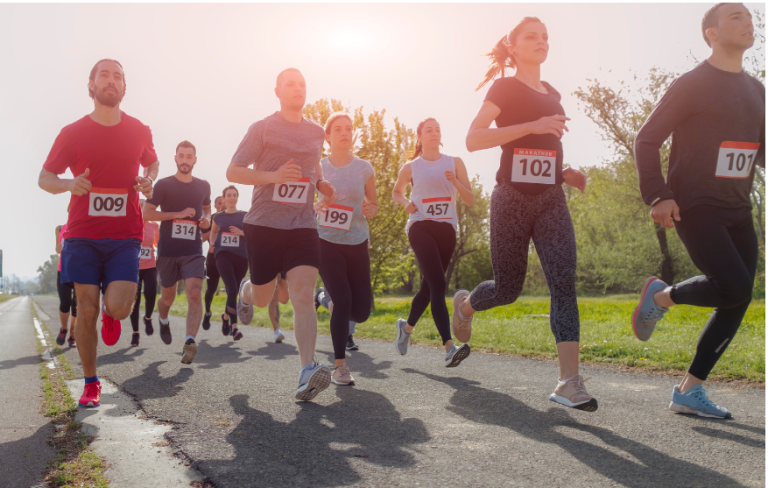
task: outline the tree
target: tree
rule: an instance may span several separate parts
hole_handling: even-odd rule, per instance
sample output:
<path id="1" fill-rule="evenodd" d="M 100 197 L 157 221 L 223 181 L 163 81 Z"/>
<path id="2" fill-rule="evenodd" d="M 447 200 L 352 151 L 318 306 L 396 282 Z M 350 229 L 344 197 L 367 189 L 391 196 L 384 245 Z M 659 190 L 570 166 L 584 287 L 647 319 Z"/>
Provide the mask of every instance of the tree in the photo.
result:
<path id="1" fill-rule="evenodd" d="M 488 248 L 489 236 L 489 219 L 490 195 L 484 192 L 478 175 L 470 181 L 476 201 L 472 207 L 467 206 L 461 199 L 457 198 L 456 212 L 458 224 L 456 246 L 446 271 L 446 281 L 450 285 L 453 274 L 461 260 L 465 257 L 481 249 Z M 459 271 L 456 280 L 456 288 L 460 288 L 461 281 Z M 484 279 L 493 279 L 492 270 L 491 275 L 483 277 L 480 281 Z M 487 257 L 490 261 L 490 252 Z"/>
<path id="2" fill-rule="evenodd" d="M 39 274 L 39 279 L 38 281 L 41 293 L 55 293 L 57 286 L 58 264 L 59 257 L 58 254 L 52 254 L 45 263 L 38 267 L 37 271 Z"/>

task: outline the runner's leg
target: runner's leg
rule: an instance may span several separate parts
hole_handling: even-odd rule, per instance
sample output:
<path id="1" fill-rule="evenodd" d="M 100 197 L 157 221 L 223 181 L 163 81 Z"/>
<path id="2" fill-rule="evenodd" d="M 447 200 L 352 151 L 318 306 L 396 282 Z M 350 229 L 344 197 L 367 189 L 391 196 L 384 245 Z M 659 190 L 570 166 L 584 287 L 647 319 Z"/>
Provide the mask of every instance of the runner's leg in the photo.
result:
<path id="1" fill-rule="evenodd" d="M 212 300 L 219 286 L 220 275 L 216 263 L 214 253 L 208 253 L 206 260 L 206 273 L 207 277 L 206 282 L 207 286 L 205 294 L 205 311 L 206 315 L 211 315 L 211 306 Z"/>
<path id="2" fill-rule="evenodd" d="M 100 309 L 100 287 L 96 285 L 81 284 L 75 283 L 75 288 L 79 301 L 79 306 L 78 315 L 76 323 L 76 338 L 78 353 L 80 357 L 83 371 L 85 377 L 93 377 L 97 374 L 96 369 L 98 334 L 96 325 Z"/>
<path id="3" fill-rule="evenodd" d="M 178 283 L 174 283 L 171 287 L 161 287 L 161 294 L 160 299 L 158 303 L 158 310 L 159 316 L 161 321 L 167 321 L 169 312 L 172 305 L 174 301 L 176 296 Z"/>
<path id="4" fill-rule="evenodd" d="M 192 277 L 184 279 L 186 296 L 188 304 L 188 308 L 186 322 L 186 332 L 187 336 L 197 337 L 196 336 L 200 327 L 203 312 L 202 293 L 202 285 L 203 279 L 200 277 Z"/>
<path id="5" fill-rule="evenodd" d="M 320 267 L 319 272 L 324 284 L 326 292 L 332 296 L 334 301 L 334 306 L 330 322 L 330 326 L 336 366 L 344 362 L 349 328 L 349 321 L 352 305 L 352 291 L 348 278 L 348 265 L 343 247 L 352 247 L 339 245 L 320 239 Z"/>
<path id="6" fill-rule="evenodd" d="M 146 269 L 143 277 L 145 305 L 145 318 L 151 319 L 152 313 L 153 315 L 157 296 L 157 289 L 158 285 L 157 268 Z"/>
<path id="7" fill-rule="evenodd" d="M 318 269 L 312 266 L 301 265 L 287 271 L 287 278 L 291 299 L 294 309 L 294 332 L 297 343 L 302 368 L 313 363 L 317 333 L 317 320 L 313 302 L 313 293 L 318 274 Z M 270 297 L 264 302 L 268 303 Z"/>
<path id="8" fill-rule="evenodd" d="M 142 284 L 145 270 L 140 270 L 139 275 L 139 283 L 137 284 L 137 288 L 135 302 L 133 309 L 130 315 L 131 326 L 134 333 L 139 333 L 139 320 L 140 308 L 141 296 Z"/>

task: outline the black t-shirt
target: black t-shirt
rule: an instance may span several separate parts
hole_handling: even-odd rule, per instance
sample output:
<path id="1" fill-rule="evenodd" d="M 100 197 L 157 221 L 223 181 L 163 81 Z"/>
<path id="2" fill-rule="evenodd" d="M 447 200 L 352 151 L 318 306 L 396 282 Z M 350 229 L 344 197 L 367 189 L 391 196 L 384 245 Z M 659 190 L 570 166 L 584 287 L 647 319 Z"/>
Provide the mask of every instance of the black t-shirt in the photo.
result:
<path id="1" fill-rule="evenodd" d="M 765 86 L 746 72 L 734 73 L 721 70 L 705 61 L 673 82 L 637 135 L 635 146 L 635 156 L 642 196 L 646 204 L 653 205 L 659 200 L 674 199 L 682 211 L 703 204 L 734 208 L 751 206 L 750 196 L 755 165 L 765 167 Z M 671 134 L 672 138 L 667 182 L 662 174 L 659 149 Z"/>
<path id="2" fill-rule="evenodd" d="M 158 257 L 178 257 L 198 255 L 202 255 L 202 236 L 201 231 L 198 227 L 198 221 L 203 217 L 202 206 L 210 206 L 210 186 L 207 181 L 193 177 L 193 181 L 189 183 L 180 182 L 174 175 L 157 181 L 154 186 L 153 197 L 146 202 L 156 206 L 161 212 L 179 212 L 190 207 L 195 209 L 195 216 L 178 220 L 166 220 L 161 222 L 158 246 Z"/>
<path id="3" fill-rule="evenodd" d="M 501 163 L 496 178 L 499 184 L 511 182 L 513 169 L 513 159 L 515 159 L 517 181 L 512 183 L 513 187 L 524 194 L 537 195 L 557 184 L 563 184 L 562 168 L 563 150 L 560 138 L 552 134 L 531 134 L 502 145 Z M 549 83 L 541 82 L 548 90 L 548 94 L 542 94 L 513 77 L 504 77 L 494 81 L 485 98 L 496 105 L 501 111 L 496 120 L 496 126 L 500 128 L 535 121 L 545 116 L 566 115 L 560 102 L 561 96 Z M 542 182 L 546 176 L 549 183 L 516 182 L 520 179 L 526 179 L 526 175 L 538 177 Z M 516 150 L 520 154 L 514 158 Z"/>
<path id="4" fill-rule="evenodd" d="M 216 241 L 214 245 L 215 249 L 215 256 L 217 256 L 222 252 L 228 252 L 247 259 L 247 251 L 244 236 L 238 236 L 230 233 L 230 227 L 233 226 L 243 231 L 243 222 L 247 212 L 241 211 L 237 211 L 233 213 L 222 211 L 213 216 L 213 220 L 219 228 Z"/>

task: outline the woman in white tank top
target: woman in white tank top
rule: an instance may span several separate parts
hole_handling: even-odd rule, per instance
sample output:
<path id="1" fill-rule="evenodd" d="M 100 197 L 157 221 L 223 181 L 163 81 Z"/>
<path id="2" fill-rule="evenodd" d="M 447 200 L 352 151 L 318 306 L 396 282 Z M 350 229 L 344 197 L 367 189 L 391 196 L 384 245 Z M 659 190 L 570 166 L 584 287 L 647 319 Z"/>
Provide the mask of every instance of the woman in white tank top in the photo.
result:
<path id="1" fill-rule="evenodd" d="M 450 321 L 445 298 L 447 285 L 445 271 L 453 254 L 456 242 L 457 219 L 456 214 L 456 192 L 468 206 L 474 205 L 474 194 L 470 184 L 465 166 L 461 159 L 445 155 L 440 153 L 441 137 L 440 126 L 433 117 L 420 122 L 417 128 L 417 141 L 412 159 L 401 168 L 393 192 L 394 201 L 404 206 L 410 215 L 406 228 L 410 244 L 416 256 L 422 276 L 421 286 L 412 303 L 408 320 L 398 319 L 397 328 L 396 348 L 401 355 L 406 354 L 410 335 L 427 306 L 431 304 L 432 315 L 446 351 L 445 367 L 455 367 L 469 355 L 470 349 L 468 343 L 456 348 L 451 337 Z M 410 199 L 405 196 L 405 190 L 410 183 L 412 187 Z"/>

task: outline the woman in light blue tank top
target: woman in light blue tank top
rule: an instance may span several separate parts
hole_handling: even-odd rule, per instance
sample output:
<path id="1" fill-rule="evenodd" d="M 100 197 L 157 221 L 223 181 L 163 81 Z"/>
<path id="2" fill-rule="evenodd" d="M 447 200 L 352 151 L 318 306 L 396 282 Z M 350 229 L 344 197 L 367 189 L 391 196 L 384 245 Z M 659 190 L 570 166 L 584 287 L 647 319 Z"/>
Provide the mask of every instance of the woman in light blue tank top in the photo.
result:
<path id="1" fill-rule="evenodd" d="M 393 192 L 393 200 L 405 207 L 410 216 L 406 228 L 410 244 L 416 256 L 422 276 L 421 286 L 413 300 L 408 320 L 398 319 L 397 326 L 396 348 L 401 355 L 406 354 L 410 335 L 427 306 L 431 304 L 432 315 L 444 345 L 446 353 L 445 367 L 455 367 L 469 355 L 470 349 L 466 343 L 458 347 L 454 345 L 450 329 L 450 319 L 445 300 L 447 284 L 445 274 L 456 245 L 457 216 L 456 211 L 456 192 L 468 206 L 474 205 L 474 194 L 462 159 L 440 154 L 441 137 L 440 126 L 434 118 L 427 118 L 416 127 L 418 140 L 411 161 L 401 168 Z M 405 190 L 410 183 L 412 187 L 410 198 L 405 197 Z"/>

